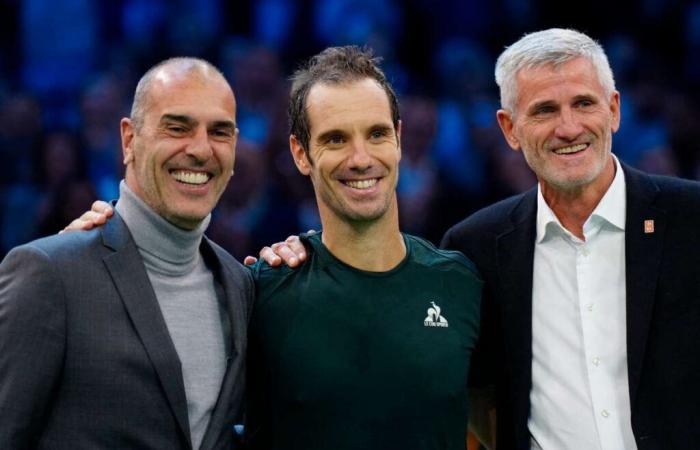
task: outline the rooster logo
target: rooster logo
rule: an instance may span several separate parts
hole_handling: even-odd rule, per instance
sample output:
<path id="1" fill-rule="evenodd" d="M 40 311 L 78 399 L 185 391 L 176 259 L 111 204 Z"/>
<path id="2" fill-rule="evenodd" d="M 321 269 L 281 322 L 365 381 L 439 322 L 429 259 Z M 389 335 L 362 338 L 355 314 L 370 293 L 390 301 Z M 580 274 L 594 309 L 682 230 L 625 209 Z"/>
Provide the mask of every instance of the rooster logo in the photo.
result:
<path id="1" fill-rule="evenodd" d="M 432 306 L 427 311 L 427 316 L 424 321 L 424 326 L 435 327 L 448 327 L 448 322 L 441 314 L 441 309 L 434 301 L 430 301 Z"/>

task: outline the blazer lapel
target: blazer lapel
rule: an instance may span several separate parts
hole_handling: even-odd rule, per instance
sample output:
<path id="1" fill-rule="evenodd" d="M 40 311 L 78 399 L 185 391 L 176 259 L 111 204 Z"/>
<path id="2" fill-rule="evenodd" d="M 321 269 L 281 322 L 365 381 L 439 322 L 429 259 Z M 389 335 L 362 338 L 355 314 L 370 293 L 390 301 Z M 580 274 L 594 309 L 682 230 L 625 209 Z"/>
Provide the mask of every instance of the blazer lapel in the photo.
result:
<path id="1" fill-rule="evenodd" d="M 532 339 L 532 288 L 534 249 L 536 233 L 537 188 L 526 192 L 511 214 L 512 226 L 497 238 L 499 296 L 502 300 L 499 304 L 502 316 L 505 351 L 511 355 L 506 358 L 506 363 L 510 362 L 511 367 L 506 367 L 513 382 L 514 406 L 513 404 L 516 432 L 527 431 L 526 426 L 529 415 L 529 394 L 531 386 Z"/>
<path id="2" fill-rule="evenodd" d="M 106 246 L 111 248 L 115 251 L 104 258 L 104 262 L 122 299 L 131 320 L 155 369 L 168 401 L 187 443 L 191 443 L 187 405 L 180 361 L 171 338 L 140 255 L 123 220 L 116 214 L 102 229 L 103 241 Z"/>
<path id="3" fill-rule="evenodd" d="M 225 439 L 234 440 L 233 430 L 225 424 L 241 417 L 236 417 L 237 398 L 242 402 L 242 392 L 244 384 L 243 362 L 245 357 L 247 333 L 247 319 L 248 313 L 245 307 L 246 303 L 245 295 L 246 290 L 239 277 L 235 275 L 222 263 L 214 249 L 205 237 L 202 243 L 202 252 L 209 266 L 215 274 L 217 281 L 221 283 L 224 291 L 231 336 L 226 368 L 216 405 L 211 415 L 210 422 L 202 442 L 201 449 L 209 449 L 214 447 L 219 438 L 218 434 L 222 430 L 231 437 Z"/>
<path id="4" fill-rule="evenodd" d="M 626 316 L 628 375 L 631 405 L 633 406 L 640 378 L 655 296 L 659 265 L 660 265 L 667 220 L 665 211 L 653 206 L 659 188 L 647 175 L 623 165 L 625 174 L 627 206 L 625 232 L 626 288 Z"/>

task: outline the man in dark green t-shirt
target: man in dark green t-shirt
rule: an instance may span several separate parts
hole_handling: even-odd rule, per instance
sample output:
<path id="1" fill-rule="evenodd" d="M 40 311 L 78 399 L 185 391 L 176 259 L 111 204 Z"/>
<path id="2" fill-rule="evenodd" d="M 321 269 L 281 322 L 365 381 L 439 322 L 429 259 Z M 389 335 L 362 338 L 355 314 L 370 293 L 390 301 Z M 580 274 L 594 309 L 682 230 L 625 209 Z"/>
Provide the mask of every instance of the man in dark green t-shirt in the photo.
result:
<path id="1" fill-rule="evenodd" d="M 423 240 L 399 232 L 396 186 L 400 156 L 400 122 L 396 95 L 369 53 L 352 46 L 326 49 L 295 74 L 290 100 L 290 148 L 299 171 L 312 179 L 324 232 L 301 237 L 310 254 L 301 269 L 274 269 L 261 262 L 253 268 L 257 286 L 257 299 L 250 328 L 249 351 L 249 406 L 246 433 L 249 446 L 254 449 L 317 450 L 364 449 L 465 449 L 467 423 L 467 379 L 469 361 L 478 333 L 480 291 L 482 283 L 471 262 L 459 253 L 439 250 Z"/>
<path id="2" fill-rule="evenodd" d="M 258 288 L 255 310 L 250 328 L 249 351 L 250 427 L 258 428 L 259 448 L 294 449 L 464 449 L 467 418 L 466 383 L 470 354 L 477 336 L 480 281 L 471 263 L 460 253 L 443 251 L 416 237 L 405 235 L 406 256 L 394 269 L 381 272 L 362 271 L 344 263 L 332 255 L 322 243 L 322 233 L 301 238 L 309 248 L 309 260 L 299 269 L 275 269 L 259 263 L 254 270 Z"/>

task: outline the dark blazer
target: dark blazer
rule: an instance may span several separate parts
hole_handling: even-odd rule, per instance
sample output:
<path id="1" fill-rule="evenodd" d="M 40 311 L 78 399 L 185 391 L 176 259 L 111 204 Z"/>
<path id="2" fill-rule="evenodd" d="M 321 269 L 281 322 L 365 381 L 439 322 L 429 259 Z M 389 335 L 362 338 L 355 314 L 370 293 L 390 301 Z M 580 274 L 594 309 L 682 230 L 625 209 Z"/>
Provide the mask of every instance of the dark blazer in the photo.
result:
<path id="1" fill-rule="evenodd" d="M 104 227 L 87 232 L 67 233 L 38 240 L 12 250 L 0 266 L 0 449 L 191 449 L 186 399 L 180 363 L 139 253 L 124 222 L 117 214 Z M 201 445 L 201 449 L 229 449 L 233 447 L 233 424 L 240 420 L 244 384 L 247 323 L 254 293 L 251 275 L 226 252 L 205 238 L 201 246 L 203 257 L 226 293 L 231 335 L 227 367 L 218 402 Z"/>
<path id="2" fill-rule="evenodd" d="M 626 276 L 627 351 L 632 429 L 639 449 L 697 449 L 700 442 L 700 184 L 674 178 L 649 175 L 624 166 L 627 202 L 625 240 Z M 529 449 L 528 419 L 530 411 L 529 395 L 531 384 L 532 330 L 532 285 L 536 229 L 537 189 L 525 193 L 508 199 L 477 212 L 449 230 L 443 240 L 443 247 L 461 251 L 476 263 L 485 281 L 482 317 L 482 336 L 472 361 L 471 382 L 475 385 L 495 384 L 498 415 L 498 449 Z M 654 233 L 645 233 L 644 220 L 654 220 Z"/>

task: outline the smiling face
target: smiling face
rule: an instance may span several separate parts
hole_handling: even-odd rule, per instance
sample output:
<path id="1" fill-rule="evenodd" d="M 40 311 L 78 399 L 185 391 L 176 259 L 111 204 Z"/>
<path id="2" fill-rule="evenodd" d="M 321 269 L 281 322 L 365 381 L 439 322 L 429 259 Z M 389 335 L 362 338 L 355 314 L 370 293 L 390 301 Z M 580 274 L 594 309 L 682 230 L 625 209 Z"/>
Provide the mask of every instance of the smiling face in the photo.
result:
<path id="1" fill-rule="evenodd" d="M 618 130 L 620 118 L 620 107 L 619 92 L 607 96 L 597 77 L 595 69 L 589 60 L 579 57 L 557 67 L 547 65 L 519 71 L 516 78 L 518 95 L 514 115 L 505 109 L 498 112 L 499 124 L 510 146 L 516 150 L 522 150 L 527 162 L 542 184 L 543 190 L 570 191 L 593 186 L 600 187 L 604 193 L 614 176 L 614 163 L 611 156 L 612 134 Z"/>
<path id="2" fill-rule="evenodd" d="M 235 126 L 235 101 L 232 91 L 224 79 L 219 76 L 193 71 L 181 73 L 166 68 L 157 74 L 149 89 L 142 125 L 138 130 L 131 119 L 122 119 L 121 125 L 122 145 L 126 165 L 126 181 L 131 190 L 156 212 L 170 222 L 183 229 L 194 229 L 213 209 L 231 177 L 234 163 L 235 147 L 238 131 Z"/>
<path id="3" fill-rule="evenodd" d="M 302 146 L 295 136 L 290 136 L 290 147 L 298 168 L 304 174 L 310 176 L 315 190 L 320 213 L 326 229 L 328 219 L 354 223 L 365 223 L 379 220 L 391 212 L 396 213 L 396 197 L 395 190 L 398 178 L 398 166 L 401 154 L 399 143 L 400 131 L 393 126 L 388 96 L 375 80 L 367 79 L 337 84 L 318 83 L 311 88 L 306 99 L 306 105 L 310 128 L 309 156 L 306 155 Z"/>

